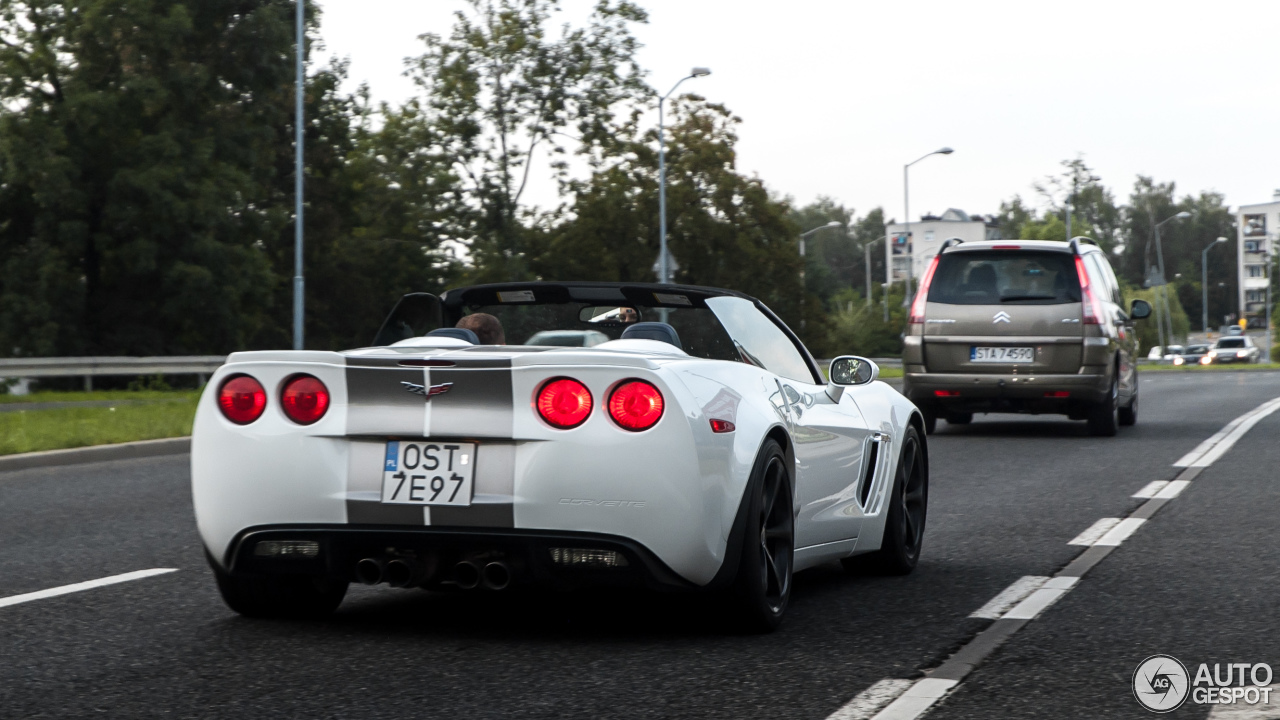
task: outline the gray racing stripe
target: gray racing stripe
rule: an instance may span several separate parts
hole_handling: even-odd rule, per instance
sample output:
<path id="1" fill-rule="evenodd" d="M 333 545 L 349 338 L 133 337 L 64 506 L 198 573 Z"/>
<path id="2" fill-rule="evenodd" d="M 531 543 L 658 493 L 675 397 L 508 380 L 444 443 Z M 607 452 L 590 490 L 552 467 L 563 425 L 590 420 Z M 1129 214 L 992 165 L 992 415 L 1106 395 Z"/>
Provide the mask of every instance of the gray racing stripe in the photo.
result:
<path id="1" fill-rule="evenodd" d="M 451 382 L 448 392 L 431 397 L 430 426 L 426 429 L 432 437 L 487 437 L 510 438 L 513 431 L 513 401 L 512 378 L 509 360 L 491 361 L 485 363 L 504 362 L 504 367 L 473 368 L 471 362 L 467 362 L 467 367 L 443 368 L 430 368 L 430 383 L 436 386 Z"/>
<path id="2" fill-rule="evenodd" d="M 424 384 L 426 376 L 422 368 L 403 368 L 398 365 L 398 358 L 349 358 L 347 360 L 346 378 L 348 402 L 347 417 L 347 435 L 383 435 L 421 437 L 424 432 L 424 397 L 408 391 L 403 383 L 410 383 L 420 386 Z"/>

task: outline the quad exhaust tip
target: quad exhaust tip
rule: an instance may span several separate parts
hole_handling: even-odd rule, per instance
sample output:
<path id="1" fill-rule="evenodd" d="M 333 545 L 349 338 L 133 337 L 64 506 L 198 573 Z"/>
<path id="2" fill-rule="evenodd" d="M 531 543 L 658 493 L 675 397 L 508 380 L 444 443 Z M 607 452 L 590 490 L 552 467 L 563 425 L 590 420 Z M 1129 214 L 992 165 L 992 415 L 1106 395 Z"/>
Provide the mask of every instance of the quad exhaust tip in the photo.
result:
<path id="1" fill-rule="evenodd" d="M 383 563 L 376 559 L 372 558 L 365 558 L 358 561 L 356 567 L 356 576 L 359 582 L 366 585 L 376 585 L 383 581 L 383 573 L 384 575 Z"/>
<path id="2" fill-rule="evenodd" d="M 502 562 L 495 561 L 487 564 L 483 570 L 483 581 L 486 588 L 497 591 L 504 590 L 510 585 L 511 579 L 511 574 L 509 569 L 506 564 Z"/>
<path id="3" fill-rule="evenodd" d="M 415 575 L 415 569 L 414 565 L 405 560 L 397 558 L 387 562 L 384 574 L 386 580 L 391 587 L 407 587 L 414 583 Z"/>
<path id="4" fill-rule="evenodd" d="M 481 572 L 479 567 L 470 561 L 461 561 L 455 566 L 454 573 L 454 579 L 457 586 L 462 589 L 467 590 L 474 589 L 480 584 L 481 578 Z"/>

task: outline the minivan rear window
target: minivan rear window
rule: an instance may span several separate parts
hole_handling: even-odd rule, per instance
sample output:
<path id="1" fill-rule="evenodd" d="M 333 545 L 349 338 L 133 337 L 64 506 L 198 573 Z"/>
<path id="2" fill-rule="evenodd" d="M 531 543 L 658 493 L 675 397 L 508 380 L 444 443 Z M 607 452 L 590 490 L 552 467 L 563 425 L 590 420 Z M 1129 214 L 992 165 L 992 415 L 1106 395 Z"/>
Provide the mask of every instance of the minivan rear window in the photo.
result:
<path id="1" fill-rule="evenodd" d="M 1013 250 L 955 252 L 942 255 L 929 290 L 928 302 L 962 305 L 1048 305 L 1080 302 L 1081 296 L 1078 276 L 1073 255 L 1064 252 Z"/>
<path id="2" fill-rule="evenodd" d="M 1236 349 L 1245 347 L 1245 343 L 1243 338 L 1224 338 L 1218 340 L 1216 347 L 1221 348 L 1231 348 Z"/>

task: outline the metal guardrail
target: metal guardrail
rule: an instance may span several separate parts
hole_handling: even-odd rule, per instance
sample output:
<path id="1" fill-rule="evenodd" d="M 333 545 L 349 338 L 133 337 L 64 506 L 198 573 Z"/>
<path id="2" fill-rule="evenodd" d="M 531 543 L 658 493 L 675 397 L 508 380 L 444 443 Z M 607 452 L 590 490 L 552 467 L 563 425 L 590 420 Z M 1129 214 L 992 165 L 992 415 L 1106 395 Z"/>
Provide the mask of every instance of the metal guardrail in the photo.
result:
<path id="1" fill-rule="evenodd" d="M 203 383 L 204 376 L 213 372 L 225 362 L 227 356 L 170 356 L 148 357 L 118 357 L 103 356 L 91 357 L 0 358 L 0 378 L 84 377 L 86 390 L 92 390 L 92 378 L 96 376 L 195 374 Z"/>

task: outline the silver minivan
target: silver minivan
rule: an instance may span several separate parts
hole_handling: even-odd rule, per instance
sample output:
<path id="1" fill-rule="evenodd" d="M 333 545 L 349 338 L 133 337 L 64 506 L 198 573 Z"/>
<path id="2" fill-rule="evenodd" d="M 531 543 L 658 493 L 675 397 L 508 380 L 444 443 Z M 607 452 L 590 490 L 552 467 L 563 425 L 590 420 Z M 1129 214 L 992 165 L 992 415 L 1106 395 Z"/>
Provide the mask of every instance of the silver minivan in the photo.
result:
<path id="1" fill-rule="evenodd" d="M 1017 240 L 974 242 L 947 240 L 924 274 L 911 309 L 904 350 L 904 392 L 925 414 L 927 431 L 932 432 L 939 418 L 953 424 L 968 424 L 976 412 L 1053 413 L 1088 422 L 1092 435 L 1116 435 L 1118 425 L 1133 425 L 1137 420 L 1138 388 L 1135 360 L 1138 340 L 1132 321 L 1150 316 L 1150 304 L 1137 299 L 1126 314 L 1118 283 L 1104 253 L 1088 238 L 1075 238 L 1069 242 Z"/>

